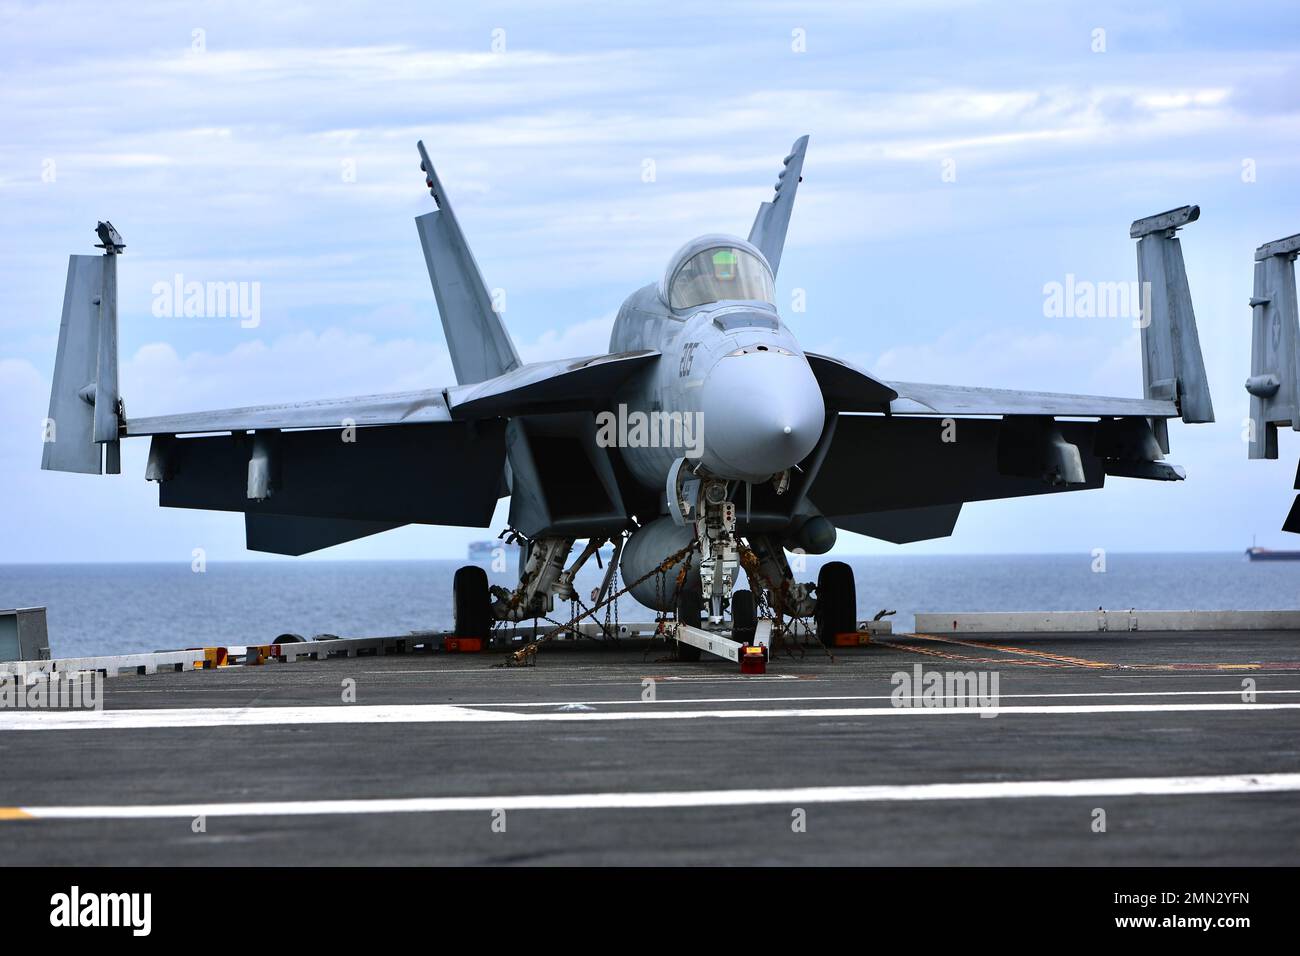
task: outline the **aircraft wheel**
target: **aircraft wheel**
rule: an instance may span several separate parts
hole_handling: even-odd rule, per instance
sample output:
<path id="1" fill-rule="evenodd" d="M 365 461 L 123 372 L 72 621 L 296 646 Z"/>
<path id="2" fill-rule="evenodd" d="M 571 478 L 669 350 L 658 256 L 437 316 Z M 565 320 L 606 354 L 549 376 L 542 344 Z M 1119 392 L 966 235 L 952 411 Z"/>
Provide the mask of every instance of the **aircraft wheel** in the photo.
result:
<path id="1" fill-rule="evenodd" d="M 702 619 L 703 607 L 702 589 L 698 576 L 690 575 L 679 591 L 677 602 L 677 622 L 698 627 Z M 700 660 L 701 648 L 682 642 L 677 642 L 677 659 L 684 662 L 696 662 Z"/>
<path id="2" fill-rule="evenodd" d="M 487 640 L 491 633 L 491 609 L 486 571 L 482 567 L 472 565 L 459 568 L 455 574 L 453 583 L 454 615 L 453 634 L 459 637 L 476 637 Z"/>
<path id="3" fill-rule="evenodd" d="M 856 631 L 856 588 L 852 569 L 847 563 L 835 561 L 824 564 L 818 575 L 815 617 L 818 638 L 825 647 L 833 647 L 836 634 Z"/>
<path id="4" fill-rule="evenodd" d="M 755 597 L 751 590 L 736 590 L 732 592 L 730 609 L 732 620 L 732 638 L 738 642 L 751 643 L 754 639 L 757 622 L 757 613 Z"/>

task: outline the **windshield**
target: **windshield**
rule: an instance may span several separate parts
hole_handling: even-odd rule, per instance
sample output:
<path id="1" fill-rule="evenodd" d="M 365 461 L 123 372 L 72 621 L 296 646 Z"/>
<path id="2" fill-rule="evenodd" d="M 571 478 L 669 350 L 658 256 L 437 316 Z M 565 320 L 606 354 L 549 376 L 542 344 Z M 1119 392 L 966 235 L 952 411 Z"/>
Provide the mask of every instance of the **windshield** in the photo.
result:
<path id="1" fill-rule="evenodd" d="M 698 253 L 685 262 L 672 279 L 669 302 L 672 309 L 684 309 L 708 303 L 727 300 L 755 300 L 773 302 L 773 286 L 770 274 L 765 264 L 750 252 L 736 247 L 716 247 Z"/>

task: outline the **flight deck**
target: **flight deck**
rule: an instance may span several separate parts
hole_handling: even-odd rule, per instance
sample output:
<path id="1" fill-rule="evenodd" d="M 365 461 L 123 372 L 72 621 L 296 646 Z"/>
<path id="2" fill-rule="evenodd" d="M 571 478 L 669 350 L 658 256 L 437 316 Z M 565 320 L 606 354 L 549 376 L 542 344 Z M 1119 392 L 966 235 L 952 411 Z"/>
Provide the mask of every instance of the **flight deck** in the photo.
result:
<path id="1" fill-rule="evenodd" d="M 0 757 L 8 768 L 41 768 L 39 773 L 7 774 L 0 783 L 0 822 L 6 861 L 16 864 L 665 864 L 1191 864 L 1294 864 L 1300 856 L 1300 648 L 1294 631 L 1043 633 L 875 635 L 864 647 L 773 649 L 765 675 L 743 675 L 727 660 L 678 663 L 663 641 L 551 642 L 525 667 L 500 667 L 505 655 L 410 651 L 123 676 L 104 681 L 103 711 L 0 710 Z M 951 682 L 927 697 L 930 674 L 982 677 L 981 696 L 955 700 Z"/>

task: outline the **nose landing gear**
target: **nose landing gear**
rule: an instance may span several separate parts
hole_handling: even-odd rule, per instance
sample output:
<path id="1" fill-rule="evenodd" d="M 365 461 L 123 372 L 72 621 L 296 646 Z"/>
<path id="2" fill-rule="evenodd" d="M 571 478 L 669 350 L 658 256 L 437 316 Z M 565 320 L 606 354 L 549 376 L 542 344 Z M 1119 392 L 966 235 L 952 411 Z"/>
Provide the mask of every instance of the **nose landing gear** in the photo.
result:
<path id="1" fill-rule="evenodd" d="M 739 548 L 736 533 L 736 508 L 734 503 L 728 500 L 728 487 L 725 481 L 710 479 L 704 483 L 701 495 L 700 517 L 696 521 L 696 533 L 701 547 L 701 569 L 702 597 L 710 624 L 721 624 L 723 612 L 739 569 Z"/>

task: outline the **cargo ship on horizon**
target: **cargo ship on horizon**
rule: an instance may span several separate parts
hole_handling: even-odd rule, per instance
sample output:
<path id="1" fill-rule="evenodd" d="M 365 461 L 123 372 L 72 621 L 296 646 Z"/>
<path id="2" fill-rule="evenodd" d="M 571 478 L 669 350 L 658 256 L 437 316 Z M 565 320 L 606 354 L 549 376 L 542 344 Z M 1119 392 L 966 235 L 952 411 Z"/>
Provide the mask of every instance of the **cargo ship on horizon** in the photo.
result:
<path id="1" fill-rule="evenodd" d="M 1294 550 L 1275 550 L 1256 546 L 1252 546 L 1246 549 L 1246 555 L 1250 561 L 1289 561 L 1300 560 L 1300 551 Z"/>

